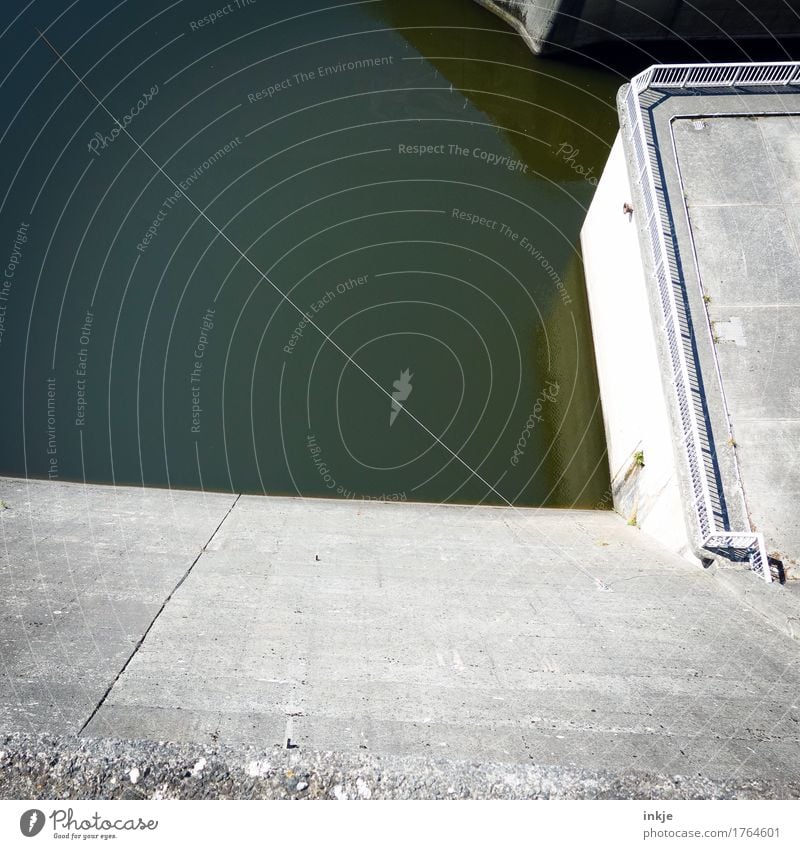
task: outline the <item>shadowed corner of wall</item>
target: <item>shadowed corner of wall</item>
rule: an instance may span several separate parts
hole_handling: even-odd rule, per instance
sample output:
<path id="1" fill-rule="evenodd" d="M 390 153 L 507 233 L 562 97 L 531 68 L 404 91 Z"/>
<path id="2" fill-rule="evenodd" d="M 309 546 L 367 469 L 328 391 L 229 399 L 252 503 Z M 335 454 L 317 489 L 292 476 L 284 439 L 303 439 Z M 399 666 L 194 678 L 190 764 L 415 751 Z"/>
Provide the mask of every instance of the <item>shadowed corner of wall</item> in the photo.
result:
<path id="1" fill-rule="evenodd" d="M 550 447 L 557 469 L 555 476 L 558 481 L 549 505 L 581 509 L 613 510 L 602 408 L 593 345 L 580 342 L 591 338 L 591 329 L 580 245 L 576 245 L 560 264 L 554 256 L 550 273 L 532 260 L 531 275 L 536 281 L 537 303 L 542 313 L 543 324 L 537 323 L 533 331 L 531 346 L 532 369 L 534 373 L 547 374 L 559 385 L 558 402 L 543 426 L 546 430 L 546 444 Z M 548 320 L 550 313 L 558 310 L 569 310 L 574 332 L 561 338 L 545 334 L 544 326 L 555 326 L 554 322 Z M 561 493 L 572 493 L 572 500 L 567 502 Z"/>

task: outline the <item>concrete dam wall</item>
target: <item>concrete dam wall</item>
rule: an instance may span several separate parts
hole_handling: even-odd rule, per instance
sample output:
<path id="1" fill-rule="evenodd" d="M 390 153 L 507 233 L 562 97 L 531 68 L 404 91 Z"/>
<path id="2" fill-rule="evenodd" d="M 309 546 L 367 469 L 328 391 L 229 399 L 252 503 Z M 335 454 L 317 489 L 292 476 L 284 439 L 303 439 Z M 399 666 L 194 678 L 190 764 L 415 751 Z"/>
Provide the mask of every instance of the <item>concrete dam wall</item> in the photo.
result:
<path id="1" fill-rule="evenodd" d="M 671 39 L 735 39 L 800 35 L 800 0 L 760 0 L 756 8 L 731 0 L 695 0 L 691 4 L 680 0 L 640 0 L 636 7 L 618 0 L 499 0 L 477 0 L 480 4 L 496 13 L 518 30 L 534 52 L 545 53 L 567 48 L 578 48 L 619 39 L 633 41 Z"/>

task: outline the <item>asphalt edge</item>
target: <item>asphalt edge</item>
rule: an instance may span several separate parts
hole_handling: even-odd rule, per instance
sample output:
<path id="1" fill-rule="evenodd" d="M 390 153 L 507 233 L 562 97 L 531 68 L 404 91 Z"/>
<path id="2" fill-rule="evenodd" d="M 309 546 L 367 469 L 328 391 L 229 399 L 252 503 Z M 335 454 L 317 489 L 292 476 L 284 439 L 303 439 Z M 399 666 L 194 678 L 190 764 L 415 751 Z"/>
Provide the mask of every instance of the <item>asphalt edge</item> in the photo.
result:
<path id="1" fill-rule="evenodd" d="M 621 774 L 606 771 L 536 765 L 464 762 L 415 757 L 384 756 L 370 753 L 339 753 L 232 746 L 211 747 L 193 744 L 0 733 L 0 799 L 38 800 L 275 799 L 629 799 L 654 800 L 703 799 L 800 799 L 800 781 L 671 775 L 632 771 Z"/>

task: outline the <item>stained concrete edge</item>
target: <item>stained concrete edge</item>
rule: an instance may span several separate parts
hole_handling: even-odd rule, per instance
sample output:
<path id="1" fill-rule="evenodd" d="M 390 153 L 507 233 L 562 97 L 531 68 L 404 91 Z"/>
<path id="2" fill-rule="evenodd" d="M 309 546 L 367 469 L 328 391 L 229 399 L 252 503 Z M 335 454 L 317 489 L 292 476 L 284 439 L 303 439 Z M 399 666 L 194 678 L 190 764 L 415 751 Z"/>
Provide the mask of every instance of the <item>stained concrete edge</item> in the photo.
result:
<path id="1" fill-rule="evenodd" d="M 665 800 L 800 799 L 800 783 L 766 780 L 712 780 L 700 777 L 638 772 L 619 773 L 549 766 L 482 763 L 423 758 L 257 748 L 244 746 L 210 747 L 192 744 L 11 734 L 0 736 L 0 799 L 76 800 L 237 799 L 279 800 L 284 799 L 444 799 L 581 800 L 620 799 Z"/>
<path id="2" fill-rule="evenodd" d="M 548 46 L 547 35 L 552 28 L 553 19 L 556 13 L 552 11 L 542 11 L 538 12 L 539 24 L 535 33 L 528 29 L 525 23 L 519 18 L 493 0 L 475 0 L 478 4 L 492 13 L 516 31 L 531 51 L 537 55 L 545 52 Z"/>

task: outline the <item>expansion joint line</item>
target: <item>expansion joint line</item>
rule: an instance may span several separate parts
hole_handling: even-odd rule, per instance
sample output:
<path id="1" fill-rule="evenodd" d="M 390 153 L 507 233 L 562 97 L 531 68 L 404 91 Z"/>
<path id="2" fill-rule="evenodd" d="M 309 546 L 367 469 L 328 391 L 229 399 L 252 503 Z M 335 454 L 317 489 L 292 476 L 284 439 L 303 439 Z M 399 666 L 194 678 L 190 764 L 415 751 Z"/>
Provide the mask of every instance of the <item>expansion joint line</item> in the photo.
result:
<path id="1" fill-rule="evenodd" d="M 189 576 L 200 559 L 216 536 L 222 526 L 234 509 L 241 497 L 241 493 L 238 493 L 226 512 L 208 539 L 203 545 L 195 558 L 165 599 L 144 632 L 135 645 L 133 650 L 104 693 L 102 697 L 78 732 L 78 737 L 83 733 L 103 706 L 111 692 L 130 664 L 142 646 L 161 615 L 171 600 Z"/>
<path id="2" fill-rule="evenodd" d="M 371 383 L 409 417 L 429 436 L 469 472 L 483 484 L 507 506 L 514 508 L 514 504 L 503 495 L 487 480 L 401 403 L 395 399 L 390 391 L 384 387 L 310 317 L 245 254 L 238 246 L 177 183 L 133 136 L 67 61 L 42 32 L 37 29 L 39 37 L 91 97 L 151 164 L 186 200 L 208 224 L 238 255 L 247 264 L 265 281 L 271 286 L 284 302 L 298 313 L 309 324 L 356 369 Z M 604 584 L 580 564 L 573 560 L 571 565 L 603 590 Z"/>

